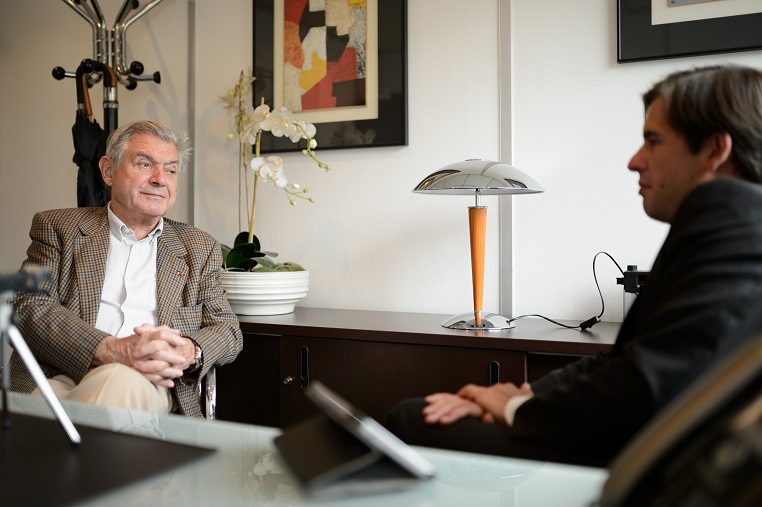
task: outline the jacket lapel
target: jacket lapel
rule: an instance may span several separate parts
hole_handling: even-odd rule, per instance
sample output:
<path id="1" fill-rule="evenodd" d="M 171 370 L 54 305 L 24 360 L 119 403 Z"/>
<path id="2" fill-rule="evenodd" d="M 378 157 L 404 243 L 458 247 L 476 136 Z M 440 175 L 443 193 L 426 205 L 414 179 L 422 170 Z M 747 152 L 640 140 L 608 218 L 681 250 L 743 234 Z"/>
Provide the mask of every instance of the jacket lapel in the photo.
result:
<path id="1" fill-rule="evenodd" d="M 157 250 L 157 325 L 171 325 L 171 319 L 175 309 L 182 304 L 181 298 L 183 289 L 188 276 L 188 268 L 185 258 L 187 254 L 180 241 L 171 223 L 165 218 L 164 223 L 164 229 L 158 239 Z"/>
<path id="2" fill-rule="evenodd" d="M 81 318 L 86 322 L 94 326 L 96 323 L 100 302 L 101 293 L 104 281 L 108 250 L 109 234 L 107 212 L 106 208 L 102 208 L 95 213 L 87 216 L 79 226 L 80 231 L 74 255 L 79 290 Z"/>

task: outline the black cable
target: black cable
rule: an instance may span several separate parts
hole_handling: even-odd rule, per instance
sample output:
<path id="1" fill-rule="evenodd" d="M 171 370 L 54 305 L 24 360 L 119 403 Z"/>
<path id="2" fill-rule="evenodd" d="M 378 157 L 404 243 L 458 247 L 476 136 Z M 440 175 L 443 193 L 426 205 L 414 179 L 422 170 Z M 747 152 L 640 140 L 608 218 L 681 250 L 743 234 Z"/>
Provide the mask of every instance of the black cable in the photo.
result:
<path id="1" fill-rule="evenodd" d="M 605 304 L 597 277 L 595 267 L 597 257 L 602 254 L 607 255 L 617 267 L 624 277 L 624 272 L 615 259 L 609 254 L 607 252 L 601 251 L 594 256 L 592 263 L 592 268 L 594 279 L 599 295 L 601 302 L 601 310 L 599 314 L 583 322 L 576 326 L 570 326 L 559 322 L 539 314 L 528 314 L 512 318 L 508 320 L 509 324 L 516 320 L 528 317 L 536 317 L 541 318 L 561 327 L 572 329 L 577 329 L 586 330 L 598 323 L 605 310 Z"/>
<path id="2" fill-rule="evenodd" d="M 509 319 L 508 322 L 509 324 L 516 320 L 522 319 L 528 317 L 536 317 L 544 319 L 552 323 L 565 328 L 572 329 L 580 328 L 581 325 L 573 326 L 566 325 L 549 318 L 542 315 L 536 314 L 528 314 L 519 316 Z"/>

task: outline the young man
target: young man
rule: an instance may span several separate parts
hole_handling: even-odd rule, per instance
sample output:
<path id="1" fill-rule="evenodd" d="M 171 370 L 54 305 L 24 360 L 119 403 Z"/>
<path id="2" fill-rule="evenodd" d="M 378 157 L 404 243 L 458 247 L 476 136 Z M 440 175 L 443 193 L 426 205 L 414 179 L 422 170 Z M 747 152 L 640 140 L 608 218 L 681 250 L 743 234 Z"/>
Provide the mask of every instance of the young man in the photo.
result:
<path id="1" fill-rule="evenodd" d="M 487 453 L 600 465 L 606 464 L 643 425 L 698 376 L 746 338 L 762 331 L 762 170 L 762 73 L 754 69 L 733 67 L 710 67 L 672 74 L 644 94 L 645 111 L 644 142 L 627 167 L 640 175 L 639 183 L 645 211 L 651 217 L 671 224 L 671 229 L 653 265 L 646 284 L 623 323 L 611 353 L 585 358 L 527 385 L 500 384 L 491 387 L 465 386 L 457 394 L 439 393 L 400 404 L 389 416 L 388 427 L 409 443 Z"/>
<path id="2" fill-rule="evenodd" d="M 43 286 L 44 293 L 18 294 L 12 302 L 19 318 L 18 327 L 59 398 L 157 412 L 178 411 L 188 416 L 202 417 L 197 385 L 211 366 L 232 362 L 242 348 L 242 334 L 220 285 L 221 255 L 219 244 L 209 235 L 193 227 L 163 218 L 175 202 L 178 177 L 189 160 L 191 147 L 187 134 L 178 136 L 160 123 L 140 121 L 124 125 L 109 135 L 106 154 L 98 163 L 105 182 L 111 189 L 111 200 L 107 207 L 52 210 L 35 214 L 30 233 L 32 241 L 22 267 L 45 266 L 52 272 Z M 15 354 L 10 358 L 12 390 L 32 393 L 36 386 L 20 358 Z"/>

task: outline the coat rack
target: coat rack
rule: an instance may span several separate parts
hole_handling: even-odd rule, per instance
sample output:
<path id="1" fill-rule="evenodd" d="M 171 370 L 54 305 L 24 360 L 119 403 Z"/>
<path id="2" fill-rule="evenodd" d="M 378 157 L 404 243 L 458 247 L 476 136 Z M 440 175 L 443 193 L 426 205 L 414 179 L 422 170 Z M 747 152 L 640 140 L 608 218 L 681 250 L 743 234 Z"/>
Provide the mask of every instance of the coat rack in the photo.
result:
<path id="1" fill-rule="evenodd" d="M 91 87 L 99 81 L 104 80 L 104 129 L 107 134 L 116 128 L 118 104 L 117 95 L 117 82 L 131 90 L 135 89 L 139 81 L 152 81 L 158 84 L 162 80 L 158 71 L 150 75 L 143 75 L 145 66 L 138 60 L 126 65 L 126 32 L 134 22 L 159 4 L 163 0 L 153 0 L 141 9 L 138 0 L 125 0 L 120 9 L 113 26 L 109 31 L 97 0 L 62 0 L 90 24 L 92 29 L 93 47 L 93 57 L 82 61 L 76 72 L 70 72 L 60 67 L 55 67 L 52 72 L 54 79 L 61 80 L 67 77 L 80 79 L 83 74 L 87 76 L 87 86 Z"/>
<path id="2" fill-rule="evenodd" d="M 110 200 L 110 192 L 103 180 L 98 165 L 100 159 L 105 154 L 107 136 L 118 126 L 117 84 L 122 84 L 129 90 L 135 89 L 139 81 L 153 81 L 158 84 L 162 81 L 159 71 L 147 76 L 143 76 L 144 66 L 138 60 L 126 65 L 126 31 L 135 21 L 159 4 L 163 0 L 153 0 L 141 9 L 138 0 L 124 0 L 112 29 L 107 29 L 104 17 L 97 0 L 62 0 L 90 24 L 93 36 L 93 57 L 82 60 L 75 72 L 69 72 L 61 67 L 54 67 L 52 74 L 58 81 L 70 76 L 76 80 L 77 102 L 76 120 L 72 130 L 74 149 L 73 161 L 79 168 L 77 176 L 77 202 L 79 207 L 103 206 Z M 93 116 L 88 89 L 101 80 L 104 86 L 103 99 L 103 129 L 99 125 Z"/>

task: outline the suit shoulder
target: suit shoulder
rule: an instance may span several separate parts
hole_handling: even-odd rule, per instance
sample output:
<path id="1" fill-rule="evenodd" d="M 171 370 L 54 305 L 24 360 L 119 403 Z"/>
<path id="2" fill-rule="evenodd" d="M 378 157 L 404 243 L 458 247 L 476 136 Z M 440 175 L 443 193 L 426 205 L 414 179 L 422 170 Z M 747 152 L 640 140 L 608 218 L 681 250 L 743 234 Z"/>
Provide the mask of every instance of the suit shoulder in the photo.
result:
<path id="1" fill-rule="evenodd" d="M 762 199 L 762 184 L 752 182 L 736 178 L 719 178 L 698 186 L 694 192 L 697 196 L 702 197 L 721 196 L 727 198 L 727 196 L 747 196 L 751 199 Z"/>
<path id="2" fill-rule="evenodd" d="M 58 220 L 62 219 L 69 220 L 73 218 L 96 216 L 101 216 L 107 213 L 105 208 L 87 207 L 82 207 L 80 208 L 67 208 L 53 209 L 36 212 L 34 216 L 40 216 L 45 217 L 50 220 Z"/>
<path id="3" fill-rule="evenodd" d="M 164 217 L 165 227 L 171 227 L 178 237 L 183 243 L 193 242 L 197 243 L 214 244 L 218 243 L 210 234 L 194 226 L 181 222 L 165 218 Z"/>
<path id="4" fill-rule="evenodd" d="M 747 213 L 749 209 L 762 208 L 762 184 L 755 183 L 735 178 L 720 178 L 700 185 L 686 197 L 683 208 L 692 209 L 719 206 L 726 209 L 737 209 Z"/>
<path id="5" fill-rule="evenodd" d="M 76 227 L 81 223 L 95 219 L 101 219 L 108 214 L 105 208 L 84 207 L 82 208 L 69 208 L 55 209 L 38 212 L 34 214 L 33 222 L 50 222 L 54 227 L 61 228 Z"/>

